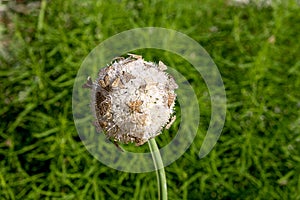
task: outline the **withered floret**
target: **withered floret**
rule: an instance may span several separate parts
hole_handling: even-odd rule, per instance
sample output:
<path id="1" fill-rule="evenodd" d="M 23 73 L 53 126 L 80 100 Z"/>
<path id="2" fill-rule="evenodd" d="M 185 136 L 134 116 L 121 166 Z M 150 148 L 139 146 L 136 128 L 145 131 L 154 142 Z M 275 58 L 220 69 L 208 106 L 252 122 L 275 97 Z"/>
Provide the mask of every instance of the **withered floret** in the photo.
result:
<path id="1" fill-rule="evenodd" d="M 95 125 L 98 131 L 103 131 L 107 136 L 115 142 L 127 143 L 132 142 L 139 146 L 151 139 L 160 134 L 163 128 L 169 128 L 175 119 L 174 111 L 174 107 L 176 96 L 174 90 L 178 87 L 173 78 L 165 72 L 167 66 L 161 61 L 157 64 L 145 61 L 140 55 L 129 54 L 128 58 L 117 57 L 109 66 L 101 69 L 96 80 L 93 82 L 89 77 L 84 87 L 92 89 L 92 97 L 91 106 L 96 120 Z"/>

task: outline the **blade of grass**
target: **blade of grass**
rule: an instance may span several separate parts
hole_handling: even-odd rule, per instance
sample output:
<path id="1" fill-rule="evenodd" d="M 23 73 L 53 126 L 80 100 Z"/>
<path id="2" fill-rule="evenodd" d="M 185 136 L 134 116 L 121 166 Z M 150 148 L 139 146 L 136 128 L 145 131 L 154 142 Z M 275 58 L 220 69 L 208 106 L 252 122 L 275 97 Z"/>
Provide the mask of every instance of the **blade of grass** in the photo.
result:
<path id="1" fill-rule="evenodd" d="M 38 23 L 37 27 L 38 31 L 41 31 L 43 28 L 44 19 L 46 6 L 47 3 L 46 0 L 42 0 L 41 5 L 41 7 L 38 19 Z"/>

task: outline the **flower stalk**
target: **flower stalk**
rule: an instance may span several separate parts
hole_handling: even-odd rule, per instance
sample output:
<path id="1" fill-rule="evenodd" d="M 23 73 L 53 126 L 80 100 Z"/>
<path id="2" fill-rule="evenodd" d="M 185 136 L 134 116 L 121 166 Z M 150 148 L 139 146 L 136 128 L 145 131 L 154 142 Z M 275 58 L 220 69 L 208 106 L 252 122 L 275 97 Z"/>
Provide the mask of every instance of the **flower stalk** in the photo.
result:
<path id="1" fill-rule="evenodd" d="M 153 138 L 148 141 L 148 142 L 151 154 L 152 154 L 152 156 L 156 171 L 158 186 L 158 199 L 161 200 L 167 200 L 167 185 L 165 172 L 164 167 L 164 165 L 160 154 L 159 149 L 154 138 Z"/>

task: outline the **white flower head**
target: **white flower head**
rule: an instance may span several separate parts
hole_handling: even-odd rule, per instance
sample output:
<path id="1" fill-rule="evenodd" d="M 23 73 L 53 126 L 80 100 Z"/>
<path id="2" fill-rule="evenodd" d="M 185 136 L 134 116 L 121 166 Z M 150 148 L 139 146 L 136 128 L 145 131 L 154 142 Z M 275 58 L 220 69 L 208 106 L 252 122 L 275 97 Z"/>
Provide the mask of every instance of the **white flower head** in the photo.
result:
<path id="1" fill-rule="evenodd" d="M 174 119 L 174 107 L 176 96 L 174 90 L 178 87 L 173 78 L 165 72 L 167 66 L 161 61 L 157 64 L 145 61 L 141 56 L 130 54 L 128 58 L 119 57 L 112 61 L 111 65 L 101 69 L 95 82 L 89 78 L 85 86 L 92 89 L 92 109 L 96 119 L 95 125 L 98 131 L 103 131 L 107 136 L 115 142 L 127 143 L 131 142 L 135 142 L 138 146 L 143 144 L 152 138 L 160 134 L 163 128 L 169 128 Z"/>

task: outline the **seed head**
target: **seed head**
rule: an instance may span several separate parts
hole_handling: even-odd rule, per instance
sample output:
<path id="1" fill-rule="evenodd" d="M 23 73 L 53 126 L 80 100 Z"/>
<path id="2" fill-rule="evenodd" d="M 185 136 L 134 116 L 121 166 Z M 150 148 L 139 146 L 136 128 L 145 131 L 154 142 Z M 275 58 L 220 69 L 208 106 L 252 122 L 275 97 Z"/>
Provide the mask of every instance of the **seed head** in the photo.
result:
<path id="1" fill-rule="evenodd" d="M 174 90 L 178 87 L 173 78 L 165 72 L 167 66 L 160 61 L 158 65 L 152 62 L 146 62 L 140 55 L 129 54 L 128 58 L 119 57 L 113 60 L 109 66 L 101 69 L 96 80 L 93 82 L 89 77 L 84 87 L 92 89 L 92 98 L 91 105 L 96 121 L 94 123 L 98 131 L 103 131 L 107 136 L 115 142 L 127 143 L 131 142 L 135 142 L 138 146 L 143 144 L 161 133 L 162 129 L 165 127 L 169 128 L 174 120 L 174 107 L 176 96 Z"/>

